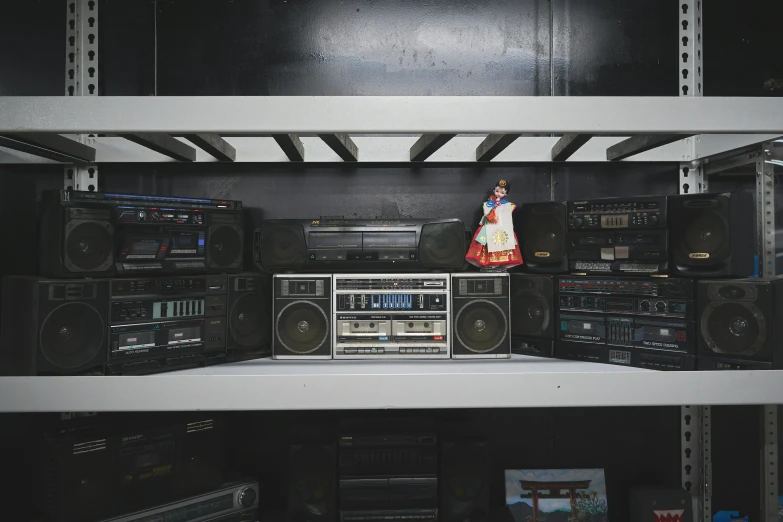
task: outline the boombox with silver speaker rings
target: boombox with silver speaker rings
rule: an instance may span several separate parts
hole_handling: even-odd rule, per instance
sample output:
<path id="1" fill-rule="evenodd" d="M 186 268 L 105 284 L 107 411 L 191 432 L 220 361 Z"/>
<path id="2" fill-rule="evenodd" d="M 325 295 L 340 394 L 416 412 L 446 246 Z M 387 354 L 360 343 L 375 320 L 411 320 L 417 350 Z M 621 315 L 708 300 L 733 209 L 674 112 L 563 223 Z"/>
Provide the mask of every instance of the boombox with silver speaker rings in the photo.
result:
<path id="1" fill-rule="evenodd" d="M 244 241 L 242 205 L 239 201 L 90 192 L 64 190 L 42 192 L 42 204 L 40 266 L 42 274 L 54 277 L 107 277 L 116 274 L 138 277 L 144 277 L 167 274 L 197 274 L 239 272 L 242 268 Z"/>
<path id="2" fill-rule="evenodd" d="M 379 358 L 405 358 L 412 359 L 449 358 L 451 341 L 450 322 L 450 275 L 444 274 L 335 274 L 333 281 L 333 327 L 334 357 L 338 359 Z"/>

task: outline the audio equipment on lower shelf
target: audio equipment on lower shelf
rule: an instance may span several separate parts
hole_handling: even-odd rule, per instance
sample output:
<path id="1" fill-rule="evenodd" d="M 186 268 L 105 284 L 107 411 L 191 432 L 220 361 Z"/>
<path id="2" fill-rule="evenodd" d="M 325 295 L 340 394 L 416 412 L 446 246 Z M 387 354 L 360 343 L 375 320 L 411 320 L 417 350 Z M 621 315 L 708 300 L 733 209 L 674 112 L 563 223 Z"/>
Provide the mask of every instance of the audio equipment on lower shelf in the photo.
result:
<path id="1" fill-rule="evenodd" d="M 332 291 L 332 275 L 284 275 L 276 274 L 273 279 L 273 330 L 274 334 L 273 345 L 273 358 L 278 359 L 332 359 L 331 313 Z"/>
<path id="2" fill-rule="evenodd" d="M 672 269 L 673 273 L 691 277 L 741 277 L 753 275 L 756 269 L 757 240 L 756 229 L 756 211 L 752 193 L 734 192 L 736 193 L 700 194 L 673 196 L 669 197 L 671 227 Z"/>
<path id="3" fill-rule="evenodd" d="M 437 438 L 434 432 L 388 433 L 365 433 L 343 432 L 339 440 L 339 457 L 338 461 L 340 522 L 360 522 L 379 520 L 400 521 L 407 520 L 434 521 L 438 520 L 438 459 Z"/>
<path id="4" fill-rule="evenodd" d="M 208 492 L 170 503 L 160 505 L 118 517 L 105 520 L 102 522 L 138 522 L 171 521 L 220 522 L 256 522 L 260 520 L 259 509 L 259 487 L 258 482 L 250 480 L 227 484 Z"/>
<path id="5" fill-rule="evenodd" d="M 630 495 L 630 510 L 631 516 L 629 520 L 636 522 L 693 522 L 693 507 L 691 494 L 681 488 L 651 487 L 653 488 L 632 488 Z"/>
<path id="6" fill-rule="evenodd" d="M 783 369 L 783 322 L 780 315 L 783 310 L 783 277 L 774 279 L 712 280 L 698 281 L 698 315 L 700 332 L 698 349 L 700 369 Z"/>
<path id="7" fill-rule="evenodd" d="M 521 251 L 524 261 L 524 266 L 528 272 L 541 273 L 565 273 L 569 270 L 567 252 L 566 227 L 566 204 L 561 202 L 543 202 L 539 203 L 526 203 L 514 213 L 514 227 L 522 240 Z"/>
<path id="8" fill-rule="evenodd" d="M 287 521 L 292 522 L 337 522 L 337 457 L 336 444 L 332 442 L 298 442 L 291 444 L 289 450 L 287 512 Z"/>
<path id="9" fill-rule="evenodd" d="M 666 230 L 645 230 L 643 231 L 597 231 L 593 232 L 571 231 L 568 235 L 568 245 L 569 267 L 572 272 L 588 274 L 620 273 L 657 274 L 665 274 L 668 270 L 668 234 Z"/>
<path id="10" fill-rule="evenodd" d="M 555 358 L 564 359 L 638 367 L 655 370 L 695 370 L 695 356 L 680 352 L 636 348 L 628 349 L 612 346 L 583 343 L 558 342 L 555 346 Z"/>
<path id="11" fill-rule="evenodd" d="M 441 472 L 439 480 L 440 492 L 440 502 L 439 519 L 444 522 L 485 522 L 490 519 L 489 496 L 489 479 L 488 464 L 489 460 L 488 441 L 480 438 L 463 438 L 441 441 Z"/>
<path id="12" fill-rule="evenodd" d="M 239 274 L 228 276 L 227 329 L 226 342 L 227 354 L 227 362 L 233 362 L 271 356 L 272 336 L 272 279 L 270 275 L 264 274 Z"/>
<path id="13" fill-rule="evenodd" d="M 74 375 L 103 374 L 107 358 L 108 300 L 109 282 L 98 280 L 57 280 L 28 276 L 6 276 L 3 280 L 2 316 L 0 320 L 0 373 L 8 375 Z"/>
<path id="14" fill-rule="evenodd" d="M 511 353 L 510 330 L 510 286 L 508 273 L 478 273 L 452 274 L 453 300 L 453 317 L 452 358 L 509 358 Z"/>
<path id="15" fill-rule="evenodd" d="M 155 424 L 138 419 L 133 423 L 121 421 L 121 426 L 117 427 L 102 423 L 84 428 L 70 429 L 46 438 L 45 447 L 41 453 L 41 510 L 53 520 L 67 520 L 71 522 L 87 522 L 132 512 L 160 503 L 168 502 L 208 491 L 220 486 L 223 481 L 222 434 L 222 419 L 211 414 L 186 415 L 182 422 L 169 421 L 167 425 Z"/>
<path id="16" fill-rule="evenodd" d="M 511 352 L 520 354 L 553 357 L 553 328 L 554 320 L 553 297 L 553 276 L 511 273 L 510 278 L 510 310 Z"/>
<path id="17" fill-rule="evenodd" d="M 226 296 L 228 285 L 227 276 L 193 276 L 191 277 L 114 279 L 110 281 L 108 372 L 115 374 L 143 374 L 197 367 L 226 361 Z"/>
<path id="18" fill-rule="evenodd" d="M 54 277 L 107 277 L 116 273 L 135 276 L 237 272 L 241 271 L 243 256 L 243 217 L 240 201 L 87 192 L 64 190 L 42 192 L 40 264 L 42 274 Z"/>
<path id="19" fill-rule="evenodd" d="M 417 359 L 450 357 L 450 316 L 451 278 L 449 274 L 335 274 L 333 281 L 333 328 L 334 358 L 404 358 Z"/>
<path id="20" fill-rule="evenodd" d="M 663 196 L 640 196 L 631 198 L 608 198 L 585 201 L 574 201 L 568 203 L 568 218 L 569 230 L 635 229 L 667 229 L 667 198 Z"/>
<path id="21" fill-rule="evenodd" d="M 584 276 L 561 276 L 557 278 L 558 310 L 569 311 L 614 314 L 623 314 L 691 319 L 694 315 L 693 306 L 695 291 L 693 281 L 688 279 L 611 277 L 601 276 L 592 277 Z"/>
<path id="22" fill-rule="evenodd" d="M 290 270 L 307 269 L 320 269 L 343 270 L 355 269 L 415 271 L 425 269 L 447 270 L 462 267 L 467 249 L 465 227 L 459 219 L 346 219 L 338 217 L 315 220 L 266 220 L 255 235 L 256 262 L 266 269 Z"/>

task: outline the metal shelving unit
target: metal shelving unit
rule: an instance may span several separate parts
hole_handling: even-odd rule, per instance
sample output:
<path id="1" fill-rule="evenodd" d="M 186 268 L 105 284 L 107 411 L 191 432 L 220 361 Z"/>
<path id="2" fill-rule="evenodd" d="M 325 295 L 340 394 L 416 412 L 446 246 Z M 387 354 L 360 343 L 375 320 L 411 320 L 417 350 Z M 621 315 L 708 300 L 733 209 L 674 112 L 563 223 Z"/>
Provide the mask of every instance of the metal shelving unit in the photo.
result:
<path id="1" fill-rule="evenodd" d="M 783 164 L 783 98 L 703 98 L 701 1 L 683 0 L 677 25 L 680 97 L 98 97 L 98 2 L 68 0 L 65 97 L 0 97 L 0 164 L 64 164 L 64 186 L 85 190 L 97 186 L 100 163 L 212 162 L 419 163 L 603 162 L 607 161 L 668 162 L 680 165 L 679 193 L 706 192 L 710 175 L 747 164 L 755 164 L 760 250 L 764 276 L 775 275 L 774 192 L 775 167 Z M 262 360 L 146 377 L 0 377 L 0 412 L 81 412 L 118 411 L 386 409 L 681 405 L 682 485 L 695 496 L 695 511 L 703 522 L 711 521 L 711 405 L 764 405 L 761 447 L 764 521 L 776 520 L 777 413 L 772 405 L 783 404 L 783 371 L 689 372 L 658 372 L 603 365 L 515 356 L 509 361 L 291 363 Z"/>

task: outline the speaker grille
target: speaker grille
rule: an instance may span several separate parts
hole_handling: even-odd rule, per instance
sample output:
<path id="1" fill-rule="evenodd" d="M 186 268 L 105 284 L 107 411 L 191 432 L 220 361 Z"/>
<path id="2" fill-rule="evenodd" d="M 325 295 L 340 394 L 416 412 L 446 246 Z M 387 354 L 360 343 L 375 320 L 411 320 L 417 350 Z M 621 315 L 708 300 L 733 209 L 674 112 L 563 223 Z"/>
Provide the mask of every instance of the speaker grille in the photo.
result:
<path id="1" fill-rule="evenodd" d="M 211 266 L 222 268 L 236 267 L 241 265 L 243 236 L 241 228 L 235 225 L 218 225 L 210 228 L 208 243 L 208 259 Z"/>
<path id="2" fill-rule="evenodd" d="M 78 302 L 73 302 L 61 305 L 50 312 L 44 320 L 40 332 L 39 340 L 41 353 L 49 363 L 64 370 L 73 370 L 89 364 L 96 356 L 103 346 L 105 330 L 102 318 L 96 309 L 84 303 Z"/>
<path id="3" fill-rule="evenodd" d="M 751 356 L 758 354 L 765 346 L 767 335 L 767 324 L 763 313 L 754 304 L 746 302 L 718 302 L 711 302 L 705 309 L 701 319 L 701 328 L 705 341 L 712 351 L 719 354 Z"/>
<path id="4" fill-rule="evenodd" d="M 551 322 L 551 307 L 550 298 L 544 294 L 540 284 L 533 281 L 528 281 L 521 277 L 512 277 L 511 312 L 512 317 L 511 326 L 512 335 L 541 337 L 546 335 Z"/>
<path id="5" fill-rule="evenodd" d="M 523 206 L 521 214 L 522 254 L 525 261 L 540 264 L 550 264 L 559 263 L 566 254 L 566 229 L 565 225 L 566 213 L 566 206 L 561 203 L 552 203 L 550 204 L 527 204 Z"/>
<path id="6" fill-rule="evenodd" d="M 499 348 L 506 338 L 509 325 L 506 316 L 503 311 L 497 304 L 485 299 L 477 299 L 470 302 L 460 309 L 454 320 L 457 340 L 468 350 L 475 353 L 487 353 Z"/>
<path id="7" fill-rule="evenodd" d="M 111 228 L 110 224 L 90 221 L 73 220 L 67 226 L 65 247 L 66 263 L 70 271 L 81 271 L 85 272 L 106 270 L 111 265 L 112 259 L 113 244 Z"/>
<path id="8" fill-rule="evenodd" d="M 458 268 L 464 263 L 466 251 L 465 238 L 465 229 L 461 222 L 450 222 L 446 223 L 432 223 L 423 225 L 419 242 L 419 258 L 422 265 L 426 267 L 437 268 Z"/>
<path id="9" fill-rule="evenodd" d="M 722 195 L 714 198 L 689 198 L 685 197 L 675 198 L 675 203 L 670 209 L 672 226 L 671 231 L 673 254 L 676 263 L 684 265 L 693 265 L 714 264 L 726 259 L 731 253 L 731 237 L 729 219 L 729 211 L 730 200 Z"/>
<path id="10" fill-rule="evenodd" d="M 274 223 L 263 223 L 260 239 L 261 244 L 260 249 L 261 262 L 265 268 L 294 268 L 303 266 L 306 259 L 306 244 L 302 227 L 298 224 Z"/>
<path id="11" fill-rule="evenodd" d="M 229 322 L 230 333 L 238 346 L 248 348 L 258 347 L 271 337 L 269 328 L 271 313 L 270 304 L 255 293 L 245 293 L 235 301 L 230 311 Z"/>
<path id="12" fill-rule="evenodd" d="M 284 348 L 297 355 L 303 355 L 310 354 L 327 344 L 329 335 L 329 319 L 323 309 L 310 301 L 298 300 L 286 305 L 278 315 L 276 323 L 276 333 L 277 339 Z"/>

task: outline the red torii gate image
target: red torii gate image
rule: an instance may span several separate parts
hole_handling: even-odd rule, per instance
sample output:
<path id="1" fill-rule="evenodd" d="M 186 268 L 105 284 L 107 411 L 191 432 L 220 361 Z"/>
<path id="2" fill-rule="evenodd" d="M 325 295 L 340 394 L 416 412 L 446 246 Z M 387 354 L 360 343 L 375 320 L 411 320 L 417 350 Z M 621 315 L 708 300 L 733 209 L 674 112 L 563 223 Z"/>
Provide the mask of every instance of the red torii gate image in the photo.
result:
<path id="1" fill-rule="evenodd" d="M 529 490 L 530 493 L 520 495 L 523 498 L 532 498 L 533 519 L 532 522 L 538 522 L 539 511 L 538 504 L 539 500 L 546 499 L 570 499 L 571 513 L 573 517 L 575 507 L 574 503 L 577 490 L 588 490 L 591 480 L 573 481 L 530 481 L 522 480 L 520 483 L 523 490 Z M 543 491 L 549 491 L 549 493 L 543 493 Z"/>

